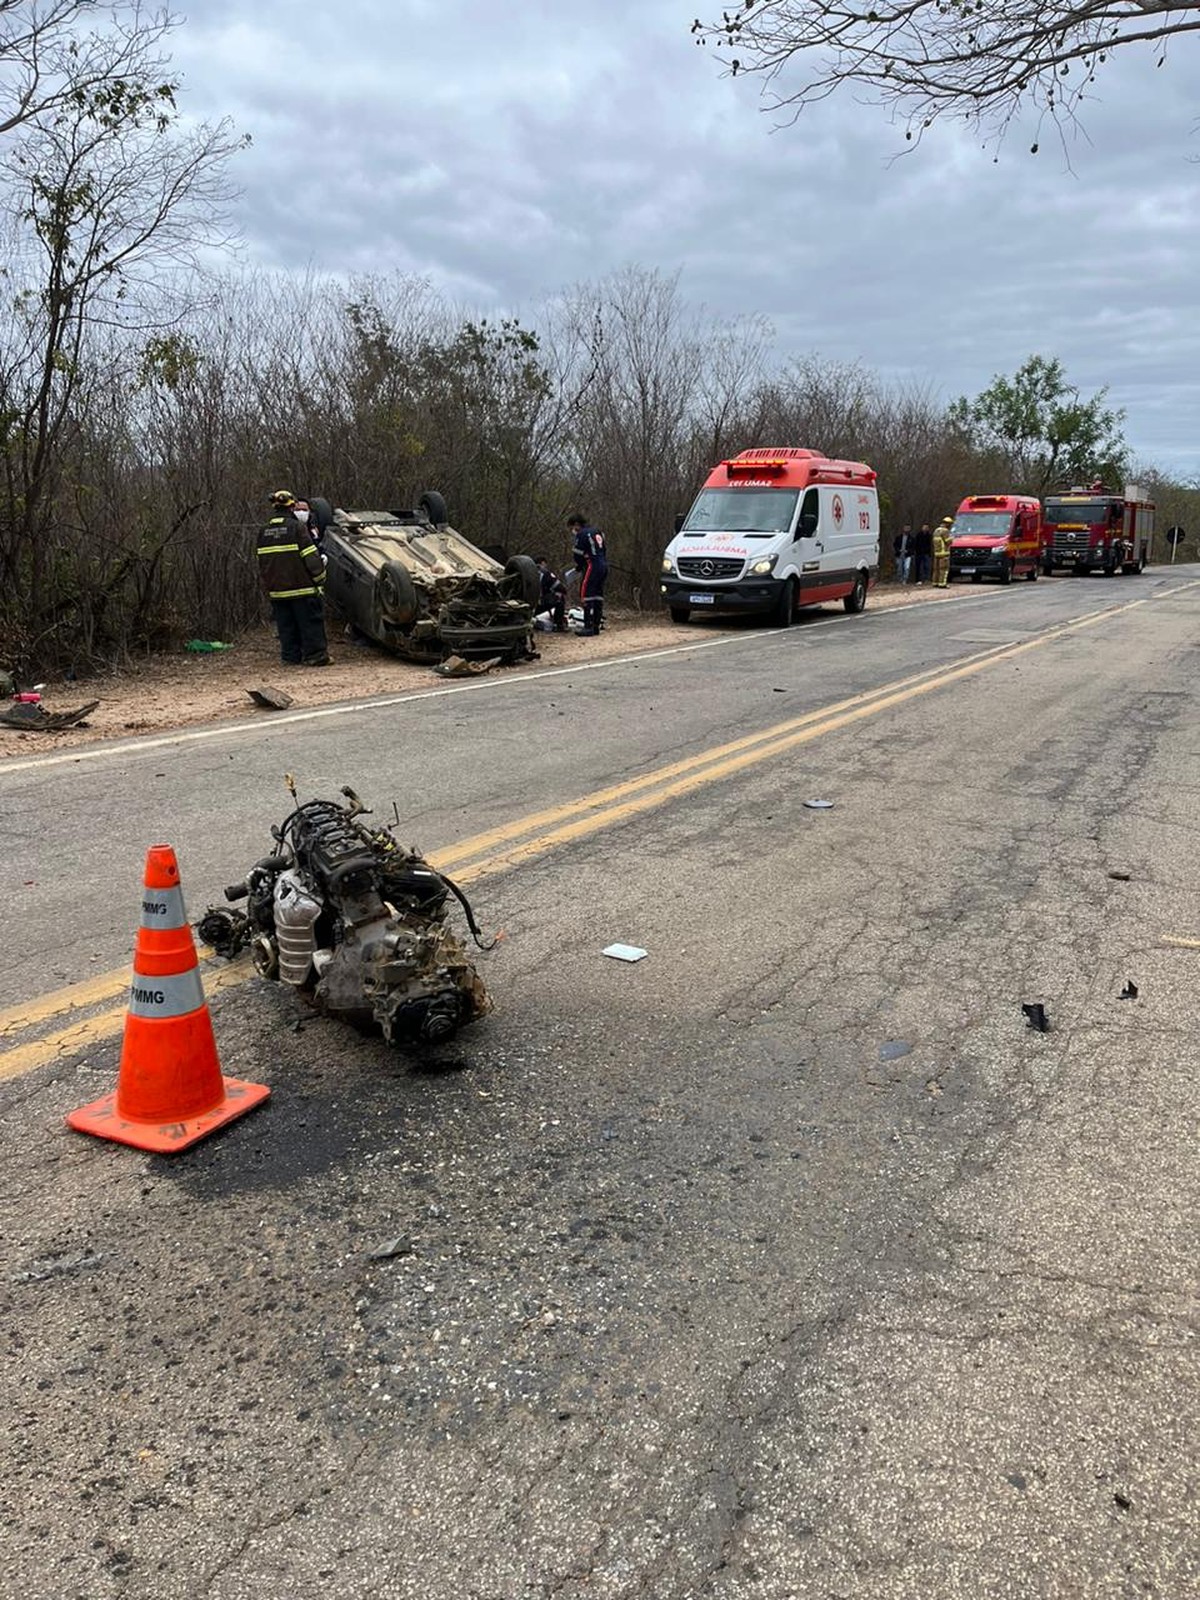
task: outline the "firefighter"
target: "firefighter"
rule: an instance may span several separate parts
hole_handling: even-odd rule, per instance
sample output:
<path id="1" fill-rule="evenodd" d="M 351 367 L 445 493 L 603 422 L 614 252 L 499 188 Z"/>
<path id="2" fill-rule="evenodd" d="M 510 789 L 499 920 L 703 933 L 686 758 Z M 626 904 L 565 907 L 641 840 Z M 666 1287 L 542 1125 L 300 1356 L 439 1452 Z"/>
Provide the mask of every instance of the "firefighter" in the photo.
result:
<path id="1" fill-rule="evenodd" d="M 260 577 L 270 601 L 280 645 L 282 663 L 317 667 L 330 664 L 324 620 L 322 591 L 325 567 L 307 523 L 295 515 L 296 499 L 287 489 L 271 494 L 272 516 L 258 537 L 257 555 Z"/>
<path id="2" fill-rule="evenodd" d="M 573 537 L 573 556 L 576 569 L 580 575 L 580 597 L 583 613 L 583 626 L 579 631 L 582 636 L 597 636 L 603 625 L 603 596 L 607 573 L 606 538 L 601 531 L 588 523 L 587 518 L 577 512 L 568 517 L 567 526 Z"/>
<path id="3" fill-rule="evenodd" d="M 933 534 L 933 572 L 932 583 L 934 587 L 948 587 L 952 518 L 947 515 Z"/>

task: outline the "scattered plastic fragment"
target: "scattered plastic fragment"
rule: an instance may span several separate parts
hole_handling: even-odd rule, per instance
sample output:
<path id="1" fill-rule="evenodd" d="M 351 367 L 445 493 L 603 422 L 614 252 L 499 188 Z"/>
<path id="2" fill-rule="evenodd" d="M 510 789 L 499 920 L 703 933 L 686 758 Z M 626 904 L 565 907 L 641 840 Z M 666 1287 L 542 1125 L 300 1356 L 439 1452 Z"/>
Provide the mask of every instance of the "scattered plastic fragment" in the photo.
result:
<path id="1" fill-rule="evenodd" d="M 894 1060 L 905 1056 L 911 1052 L 913 1047 L 909 1042 L 902 1040 L 888 1040 L 879 1046 L 879 1058 L 884 1061 Z"/>
<path id="2" fill-rule="evenodd" d="M 233 648 L 231 644 L 226 642 L 194 639 L 187 641 L 184 646 L 185 651 L 193 653 L 212 653 L 224 651 Z"/>
<path id="3" fill-rule="evenodd" d="M 1128 978 L 1125 985 L 1118 997 L 1124 999 L 1137 999 L 1139 992 L 1138 985 Z"/>
<path id="4" fill-rule="evenodd" d="M 413 1247 L 410 1240 L 401 1236 L 387 1242 L 369 1253 L 369 1260 L 386 1260 L 413 1254 Z"/>
<path id="5" fill-rule="evenodd" d="M 833 801 L 826 799 L 812 799 L 803 801 L 803 804 L 806 808 L 820 810 L 831 809 L 835 806 Z"/>
<path id="6" fill-rule="evenodd" d="M 1131 874 L 1125 871 L 1111 870 L 1107 875 L 1109 879 L 1123 882 L 1127 882 L 1131 880 Z"/>
<path id="7" fill-rule="evenodd" d="M 622 943 L 615 943 L 603 949 L 602 954 L 622 961 L 633 963 L 645 958 L 648 953 L 645 949 Z"/>
<path id="8" fill-rule="evenodd" d="M 503 658 L 498 656 L 484 660 L 469 661 L 457 655 L 451 655 L 432 669 L 438 675 L 449 678 L 467 677 L 485 674 L 500 664 Z"/>
<path id="9" fill-rule="evenodd" d="M 1043 1033 L 1050 1031 L 1050 1023 L 1043 1003 L 1022 1003 L 1022 1009 L 1028 1020 L 1029 1026 Z"/>

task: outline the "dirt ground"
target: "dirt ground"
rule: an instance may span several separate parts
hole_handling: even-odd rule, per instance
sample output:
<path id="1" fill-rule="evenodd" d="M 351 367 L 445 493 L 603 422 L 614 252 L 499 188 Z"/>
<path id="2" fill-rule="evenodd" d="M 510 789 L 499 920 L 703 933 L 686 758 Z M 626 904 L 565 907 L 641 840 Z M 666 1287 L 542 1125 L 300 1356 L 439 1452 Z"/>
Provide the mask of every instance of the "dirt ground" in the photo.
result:
<path id="1" fill-rule="evenodd" d="M 440 681 L 430 667 L 400 661 L 381 649 L 331 633 L 332 666 L 315 669 L 282 666 L 273 630 L 266 625 L 233 638 L 229 650 L 208 654 L 180 653 L 150 657 L 106 676 L 69 682 L 47 681 L 42 693 L 47 710 L 64 711 L 96 698 L 101 702 L 85 725 L 56 734 L 0 729 L 0 759 L 37 752 L 67 750 L 93 741 L 169 731 L 183 726 L 273 714 L 256 708 L 246 690 L 265 684 L 293 696 L 293 710 L 433 687 Z M 662 615 L 611 610 L 606 615 L 607 627 L 597 639 L 555 634 L 534 634 L 539 660 L 495 670 L 513 674 L 684 644 L 762 625 L 751 619 L 703 619 L 681 628 Z M 926 600 L 949 601 L 957 591 L 883 584 L 872 590 L 868 607 L 879 610 Z M 840 603 L 820 609 L 832 613 L 841 610 Z"/>

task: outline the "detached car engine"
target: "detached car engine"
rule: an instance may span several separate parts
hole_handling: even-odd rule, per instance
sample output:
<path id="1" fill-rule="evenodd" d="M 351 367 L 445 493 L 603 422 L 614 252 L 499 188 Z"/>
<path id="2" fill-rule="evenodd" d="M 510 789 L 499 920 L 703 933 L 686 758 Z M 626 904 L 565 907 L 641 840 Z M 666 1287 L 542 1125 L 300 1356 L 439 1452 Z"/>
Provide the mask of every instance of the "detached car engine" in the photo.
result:
<path id="1" fill-rule="evenodd" d="M 245 911 L 212 907 L 197 924 L 198 936 L 228 959 L 249 946 L 257 972 L 305 991 L 319 1009 L 360 1026 L 378 1026 L 389 1043 L 438 1043 L 491 1009 L 490 999 L 465 950 L 446 921 L 450 896 L 460 901 L 475 944 L 486 950 L 469 904 L 457 886 L 396 840 L 391 827 L 374 828 L 358 820 L 370 814 L 351 788 L 341 790 L 347 803 L 315 799 L 300 805 L 273 831 L 276 850 L 254 864 L 244 880 L 224 890 L 229 903 L 246 902 Z"/>

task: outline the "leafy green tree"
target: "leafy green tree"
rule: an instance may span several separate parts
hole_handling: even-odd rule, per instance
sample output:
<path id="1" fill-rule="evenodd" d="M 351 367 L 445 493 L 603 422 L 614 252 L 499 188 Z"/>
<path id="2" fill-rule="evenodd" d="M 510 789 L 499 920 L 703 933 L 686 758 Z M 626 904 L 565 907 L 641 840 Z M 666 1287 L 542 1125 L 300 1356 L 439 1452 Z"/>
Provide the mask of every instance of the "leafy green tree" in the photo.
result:
<path id="1" fill-rule="evenodd" d="M 1011 377 L 998 374 L 974 399 L 960 398 L 949 407 L 948 421 L 976 450 L 995 452 L 1003 461 L 1013 488 L 1024 488 L 1039 494 L 1063 480 L 1075 482 L 1100 478 L 1118 485 L 1128 469 L 1128 453 L 1120 431 L 1125 412 L 1108 408 L 1106 388 L 1085 399 L 1077 388 L 1068 382 L 1060 360 L 1035 354 L 1028 357 Z"/>

